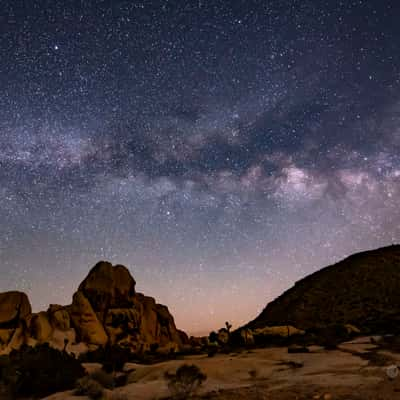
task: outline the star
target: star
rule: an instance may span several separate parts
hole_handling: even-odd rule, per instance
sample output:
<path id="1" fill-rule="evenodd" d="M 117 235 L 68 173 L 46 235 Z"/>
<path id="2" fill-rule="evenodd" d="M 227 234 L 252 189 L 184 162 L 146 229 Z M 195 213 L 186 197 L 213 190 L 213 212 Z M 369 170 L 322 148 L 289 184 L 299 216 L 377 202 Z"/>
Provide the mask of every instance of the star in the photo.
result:
<path id="1" fill-rule="evenodd" d="M 35 312 L 47 308 L 48 304 L 69 304 L 71 294 L 90 268 L 101 259 L 128 266 L 141 289 L 172 309 L 178 327 L 188 331 L 217 329 L 227 319 L 237 326 L 246 322 L 275 297 L 305 275 L 358 251 L 384 246 L 400 240 L 400 166 L 399 113 L 400 27 L 391 22 L 395 1 L 377 2 L 373 7 L 361 2 L 297 2 L 287 0 L 263 2 L 153 2 L 101 2 L 48 2 L 39 8 L 27 1 L 22 11 L 15 1 L 5 0 L 7 26 L 0 42 L 0 86 L 0 254 L 2 270 L 0 290 L 27 289 Z"/>

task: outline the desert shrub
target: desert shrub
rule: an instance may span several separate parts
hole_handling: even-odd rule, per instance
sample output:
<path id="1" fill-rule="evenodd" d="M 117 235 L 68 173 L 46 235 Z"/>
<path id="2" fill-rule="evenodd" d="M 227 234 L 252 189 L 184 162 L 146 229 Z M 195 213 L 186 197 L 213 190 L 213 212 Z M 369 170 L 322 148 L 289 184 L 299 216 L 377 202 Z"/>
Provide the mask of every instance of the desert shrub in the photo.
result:
<path id="1" fill-rule="evenodd" d="M 376 345 L 383 349 L 388 350 L 392 352 L 399 353 L 400 351 L 400 336 L 396 335 L 387 335 L 380 337 L 380 339 L 376 340 L 372 337 L 371 339 L 371 343 Z"/>
<path id="2" fill-rule="evenodd" d="M 380 353 L 376 351 L 372 350 L 373 351 L 369 351 L 361 353 L 361 352 L 356 354 L 361 358 L 365 360 L 368 360 L 368 365 L 378 366 L 380 367 L 389 365 L 395 363 L 396 360 L 392 357 L 388 355 Z"/>
<path id="3" fill-rule="evenodd" d="M 333 324 L 323 327 L 313 328 L 306 331 L 306 336 L 305 334 L 303 345 L 308 345 L 315 344 L 323 347 L 328 350 L 332 350 L 336 349 L 339 344 L 349 340 L 355 335 L 349 333 L 345 325 L 341 324 Z"/>
<path id="4" fill-rule="evenodd" d="M 84 376 L 85 372 L 79 361 L 70 355 L 52 348 L 45 344 L 33 348 L 25 346 L 18 351 L 14 350 L 7 357 L 3 357 L 1 361 L 0 372 L 0 380 L 8 389 L 13 398 L 26 396 L 35 397 L 44 397 L 55 392 L 67 390 L 73 388 L 76 380 Z"/>
<path id="5" fill-rule="evenodd" d="M 120 346 L 114 345 L 106 345 L 105 347 L 101 347 L 91 352 L 86 353 L 81 355 L 79 359 L 81 362 L 94 363 L 98 363 L 102 364 L 105 371 L 109 373 L 117 371 L 122 371 L 123 367 L 125 363 L 130 361 L 133 357 L 133 356 L 129 349 Z"/>
<path id="6" fill-rule="evenodd" d="M 241 334 L 240 330 L 237 330 L 230 333 L 229 342 L 229 344 L 234 347 L 241 347 L 246 346 L 245 340 L 244 339 Z"/>
<path id="7" fill-rule="evenodd" d="M 195 393 L 203 382 L 207 379 L 206 375 L 200 370 L 198 366 L 185 364 L 178 368 L 175 374 L 166 373 L 165 377 L 168 382 L 168 386 L 174 399 L 181 399 L 183 400 L 188 398 L 195 394 Z"/>
<path id="8" fill-rule="evenodd" d="M 90 351 L 83 353 L 81 353 L 78 358 L 80 362 L 85 363 L 102 363 L 102 362 L 104 358 L 104 349 L 103 347 L 99 347 L 95 350 Z"/>
<path id="9" fill-rule="evenodd" d="M 103 397 L 104 389 L 100 383 L 93 379 L 89 376 L 85 376 L 76 382 L 76 386 L 75 395 L 80 396 L 88 396 L 90 399 L 95 400 L 101 399 Z"/>
<path id="10" fill-rule="evenodd" d="M 345 326 L 341 325 L 331 325 L 321 329 L 317 333 L 318 340 L 318 344 L 322 345 L 325 349 L 330 350 L 336 349 L 339 344 L 349 340 L 351 336 L 348 332 Z"/>
<path id="11" fill-rule="evenodd" d="M 94 371 L 89 375 L 91 379 L 97 382 L 103 387 L 109 389 L 113 389 L 116 385 L 116 384 L 114 376 L 110 373 L 108 373 L 102 369 L 98 369 Z"/>
<path id="12" fill-rule="evenodd" d="M 102 369 L 98 369 L 89 374 L 90 378 L 97 382 L 103 387 L 109 389 L 113 389 L 117 387 L 125 386 L 127 379 L 127 375 L 123 373 L 109 373 Z"/>
<path id="13" fill-rule="evenodd" d="M 116 374 L 114 379 L 115 387 L 119 387 L 124 386 L 127 384 L 127 380 L 128 376 L 125 372 L 124 374 Z"/>
<path id="14" fill-rule="evenodd" d="M 218 333 L 214 331 L 212 331 L 209 335 L 209 341 L 210 343 L 214 343 L 218 342 Z"/>
<path id="15" fill-rule="evenodd" d="M 158 348 L 159 348 L 159 344 L 157 343 L 152 343 L 150 346 L 150 352 L 153 353 L 157 352 Z"/>

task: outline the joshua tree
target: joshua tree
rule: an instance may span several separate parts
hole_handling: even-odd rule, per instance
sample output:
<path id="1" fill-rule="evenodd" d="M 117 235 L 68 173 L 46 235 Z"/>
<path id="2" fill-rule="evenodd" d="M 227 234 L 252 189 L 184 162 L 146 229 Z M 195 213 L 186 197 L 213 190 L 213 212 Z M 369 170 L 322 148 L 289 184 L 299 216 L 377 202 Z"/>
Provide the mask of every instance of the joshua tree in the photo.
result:
<path id="1" fill-rule="evenodd" d="M 70 339 L 66 338 L 64 340 L 64 346 L 63 351 L 65 354 L 67 346 L 69 342 L 69 340 Z"/>
<path id="2" fill-rule="evenodd" d="M 232 326 L 227 320 L 225 323 L 226 329 L 228 332 L 228 334 L 230 334 L 230 330 L 232 327 Z"/>

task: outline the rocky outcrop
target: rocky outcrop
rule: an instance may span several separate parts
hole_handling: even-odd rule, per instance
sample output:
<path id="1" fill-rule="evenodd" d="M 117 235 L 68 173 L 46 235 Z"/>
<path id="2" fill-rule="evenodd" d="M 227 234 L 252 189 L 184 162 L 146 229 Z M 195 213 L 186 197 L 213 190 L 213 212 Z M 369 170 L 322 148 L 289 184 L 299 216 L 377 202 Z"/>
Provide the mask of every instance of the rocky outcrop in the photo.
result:
<path id="1" fill-rule="evenodd" d="M 304 335 L 306 331 L 298 329 L 295 327 L 289 325 L 287 326 L 273 326 L 255 329 L 252 332 L 254 336 L 273 336 L 288 337 L 296 335 Z"/>
<path id="2" fill-rule="evenodd" d="M 9 292 L 0 293 L 0 352 L 6 348 L 8 353 L 13 349 L 17 349 L 27 342 L 29 338 L 28 328 L 27 328 L 29 320 L 31 316 L 31 306 L 28 298 L 25 293 L 14 291 Z"/>
<path id="3" fill-rule="evenodd" d="M 0 328 L 15 328 L 21 320 L 25 320 L 31 313 L 31 306 L 28 298 L 25 293 L 14 291 L 9 292 L 0 293 Z"/>
<path id="4" fill-rule="evenodd" d="M 253 330 L 269 326 L 292 325 L 300 329 L 306 329 L 319 328 L 331 325 L 353 325 L 363 332 L 384 333 L 400 333 L 400 246 L 398 245 L 356 254 L 334 265 L 325 268 L 310 275 L 299 281 L 295 285 L 269 304 L 255 320 L 245 326 Z"/>
<path id="5" fill-rule="evenodd" d="M 53 332 L 53 328 L 51 324 L 49 319 L 49 315 L 45 312 L 41 312 L 34 314 L 30 317 L 29 324 L 29 330 L 30 336 L 40 342 L 44 342 L 48 340 L 51 336 Z"/>
<path id="6" fill-rule="evenodd" d="M 54 327 L 54 328 L 58 329 L 62 331 L 67 331 L 69 330 L 71 326 L 70 315 L 66 309 L 65 307 L 58 305 L 53 305 L 52 303 L 47 311 L 47 313 L 49 316 L 51 323 Z"/>
<path id="7" fill-rule="evenodd" d="M 100 320 L 104 321 L 106 310 L 114 308 L 128 308 L 132 307 L 135 294 L 135 287 L 136 283 L 127 268 L 121 265 L 114 266 L 110 263 L 101 261 L 90 272 L 84 281 L 80 285 L 78 291 L 82 293 L 89 301 L 96 313 L 101 316 Z"/>
<path id="8" fill-rule="evenodd" d="M 177 330 L 172 316 L 167 307 L 156 303 L 155 299 L 135 292 L 136 283 L 127 268 L 121 265 L 114 266 L 107 262 L 99 262 L 89 273 L 73 296 L 72 304 L 68 306 L 50 305 L 47 311 L 32 314 L 29 301 L 25 293 L 11 292 L 0 294 L 0 352 L 8 352 L 13 348 L 18 348 L 22 345 L 47 342 L 54 347 L 72 352 L 79 352 L 107 344 L 125 346 L 134 351 L 144 351 L 155 345 L 162 351 L 177 351 L 188 339 L 184 332 Z"/>

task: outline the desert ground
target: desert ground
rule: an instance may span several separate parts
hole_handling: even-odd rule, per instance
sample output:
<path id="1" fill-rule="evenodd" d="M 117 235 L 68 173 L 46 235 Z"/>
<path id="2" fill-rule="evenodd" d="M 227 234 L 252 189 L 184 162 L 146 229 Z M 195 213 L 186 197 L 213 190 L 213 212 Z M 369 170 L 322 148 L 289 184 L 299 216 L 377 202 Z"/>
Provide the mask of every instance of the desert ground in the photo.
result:
<path id="1" fill-rule="evenodd" d="M 184 363 L 195 364 L 207 375 L 207 379 L 201 386 L 195 398 L 218 399 L 266 399 L 279 400 L 300 399 L 386 400 L 400 398 L 400 375 L 393 379 L 388 378 L 387 369 L 390 365 L 400 364 L 400 354 L 378 348 L 371 342 L 371 337 L 363 337 L 341 345 L 335 350 L 327 350 L 316 346 L 310 347 L 310 353 L 288 353 L 287 348 L 281 347 L 249 350 L 228 354 L 218 354 L 211 358 L 206 355 L 185 357 L 186 358 L 150 365 L 128 364 L 123 367 L 129 372 L 127 385 L 105 393 L 108 399 L 119 399 L 151 400 L 168 398 L 170 394 L 164 376 L 165 372 L 175 372 L 178 367 Z M 46 400 L 77 400 L 86 398 L 75 396 L 71 391 L 48 396 Z M 85 364 L 87 370 L 93 370 L 101 366 L 94 364 Z"/>

